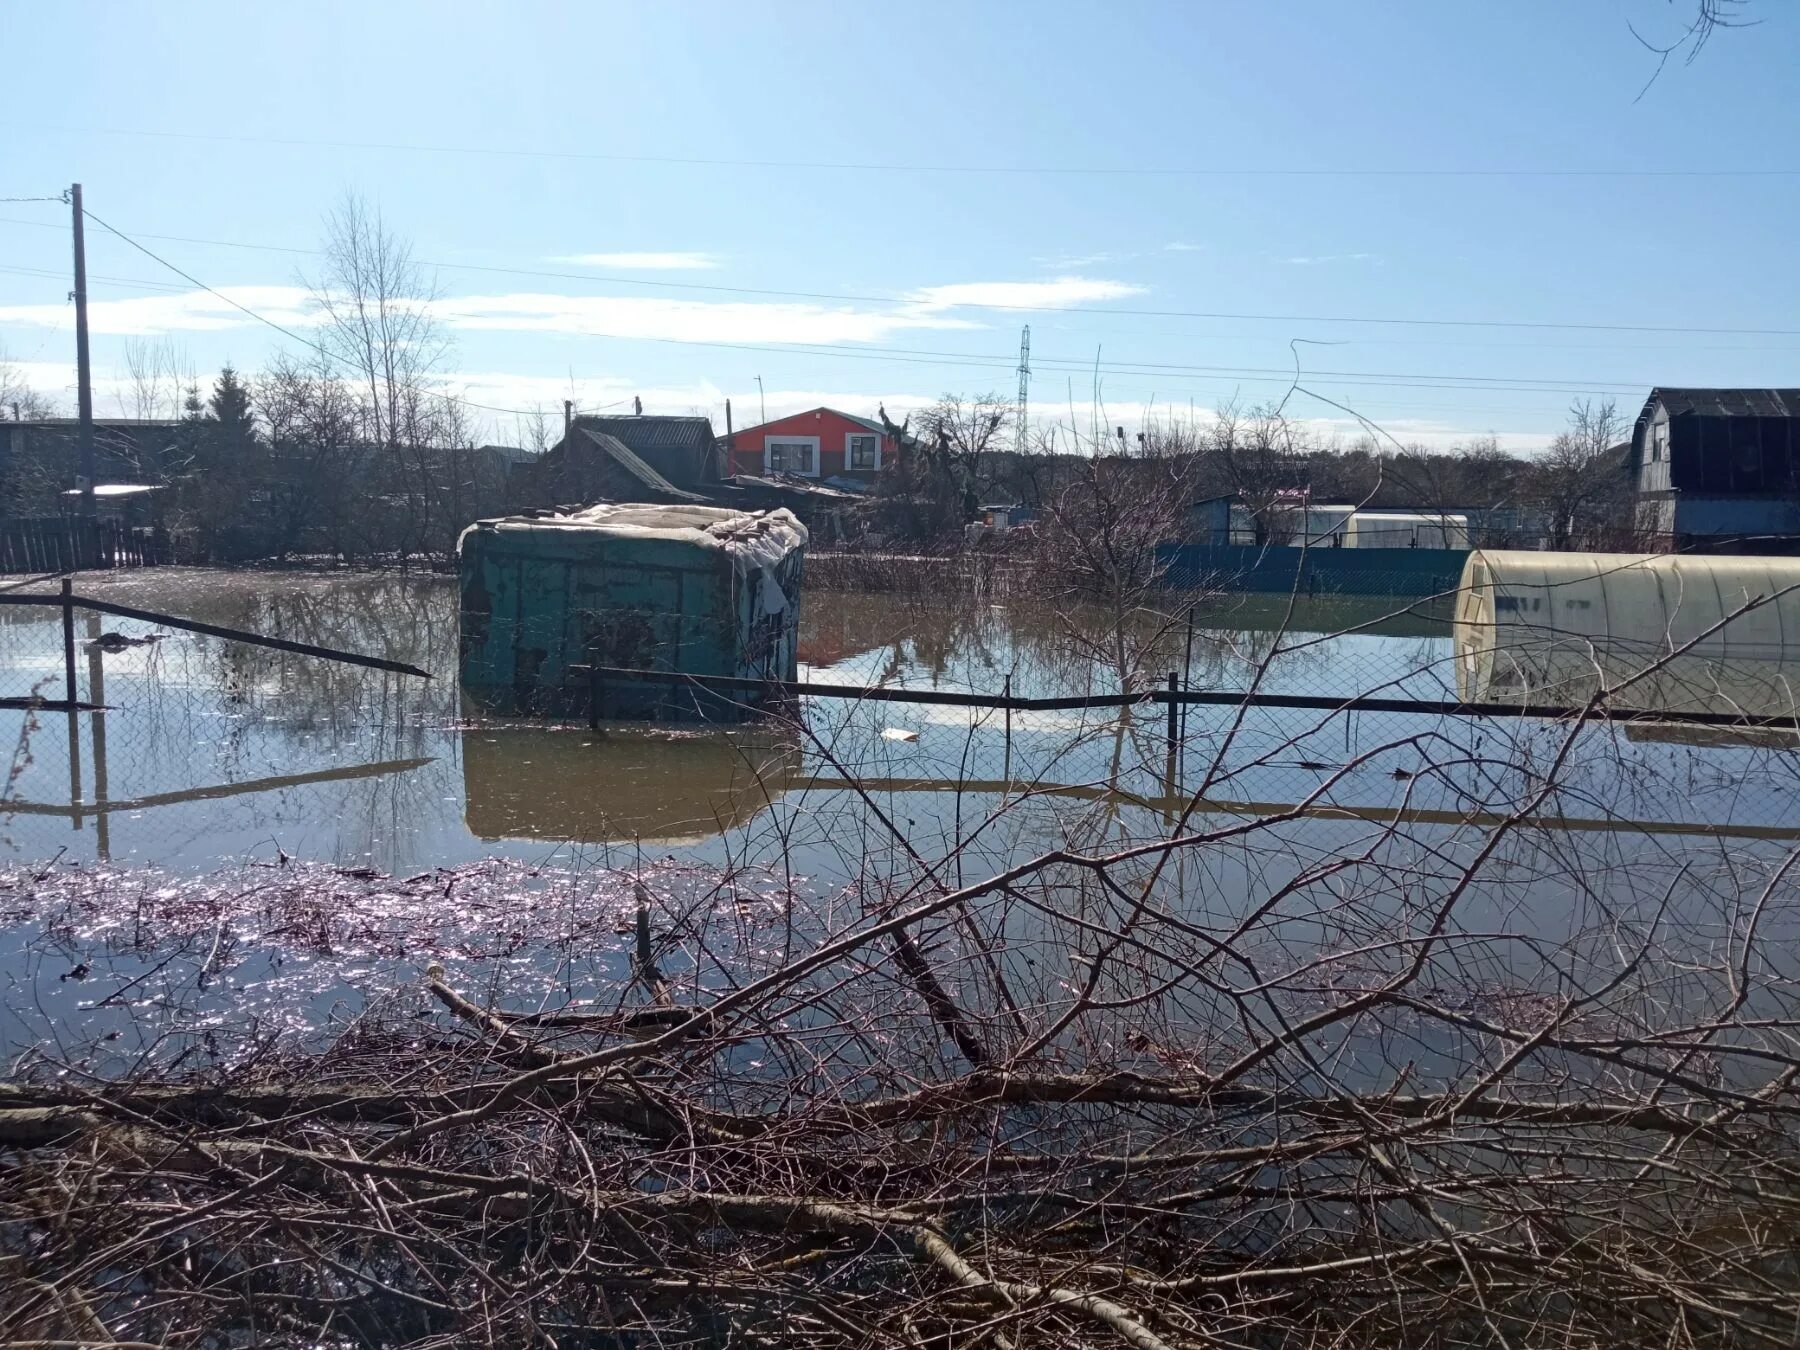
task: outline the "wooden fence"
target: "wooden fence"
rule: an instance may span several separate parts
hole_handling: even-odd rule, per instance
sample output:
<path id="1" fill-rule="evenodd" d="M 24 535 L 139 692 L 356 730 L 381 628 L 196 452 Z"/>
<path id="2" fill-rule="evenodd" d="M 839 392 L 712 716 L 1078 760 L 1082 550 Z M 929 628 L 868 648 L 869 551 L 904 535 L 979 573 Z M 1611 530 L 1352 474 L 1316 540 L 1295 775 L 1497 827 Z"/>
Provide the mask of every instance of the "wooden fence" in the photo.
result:
<path id="1" fill-rule="evenodd" d="M 74 517 L 41 517 L 33 518 L 0 518 L 0 574 L 41 574 L 83 570 L 152 565 L 165 560 L 148 529 L 130 527 L 118 520 L 97 520 Z"/>

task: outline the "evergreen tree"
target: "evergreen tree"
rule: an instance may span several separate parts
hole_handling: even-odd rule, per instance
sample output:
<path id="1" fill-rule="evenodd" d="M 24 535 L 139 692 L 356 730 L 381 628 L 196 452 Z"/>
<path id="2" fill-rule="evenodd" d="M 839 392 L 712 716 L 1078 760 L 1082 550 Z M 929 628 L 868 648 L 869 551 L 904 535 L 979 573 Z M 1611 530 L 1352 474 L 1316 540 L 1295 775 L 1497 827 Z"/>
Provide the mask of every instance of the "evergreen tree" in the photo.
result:
<path id="1" fill-rule="evenodd" d="M 232 366 L 228 364 L 220 370 L 207 404 L 211 420 L 216 422 L 225 434 L 222 438 L 228 446 L 240 444 L 254 435 L 251 409 L 252 395 L 249 386 L 242 381 Z"/>

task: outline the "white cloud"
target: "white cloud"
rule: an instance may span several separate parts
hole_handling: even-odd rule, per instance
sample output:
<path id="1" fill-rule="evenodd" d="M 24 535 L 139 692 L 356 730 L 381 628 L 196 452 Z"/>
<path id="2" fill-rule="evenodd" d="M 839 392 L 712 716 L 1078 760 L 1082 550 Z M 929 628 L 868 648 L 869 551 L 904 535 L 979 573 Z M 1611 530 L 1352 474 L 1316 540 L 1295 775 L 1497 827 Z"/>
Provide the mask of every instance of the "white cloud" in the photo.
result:
<path id="1" fill-rule="evenodd" d="M 1122 282 L 1067 275 L 1041 281 L 970 282 L 920 288 L 893 305 L 791 301 L 726 301 L 648 296 L 582 296 L 534 291 L 451 297 L 431 302 L 431 309 L 452 328 L 493 332 L 563 333 L 625 339 L 797 344 L 876 343 L 910 330 L 979 330 L 980 320 L 951 313 L 954 309 L 1073 306 L 1138 294 L 1143 288 Z M 241 286 L 222 289 L 219 295 L 201 291 L 91 302 L 89 309 L 90 330 L 97 335 L 138 336 L 177 332 L 210 332 L 255 326 L 256 319 L 228 302 L 233 301 L 285 328 L 313 328 L 318 322 L 308 291 L 298 286 Z M 53 328 L 69 321 L 66 304 L 0 306 L 0 323 Z"/>
<path id="2" fill-rule="evenodd" d="M 1205 246 L 1201 244 L 1177 241 L 1164 245 L 1164 251 L 1175 252 L 1187 252 L 1202 251 Z"/>
<path id="3" fill-rule="evenodd" d="M 1036 282 L 984 282 L 958 283 L 921 288 L 909 293 L 909 299 L 921 309 L 930 310 L 966 306 L 1004 309 L 1075 305 L 1118 299 L 1143 293 L 1144 287 L 1117 281 L 1088 278 L 1070 275 Z"/>
<path id="4" fill-rule="evenodd" d="M 1341 262 L 1381 262 L 1379 255 L 1365 252 L 1331 255 L 1292 256 L 1281 260 L 1290 265 L 1308 266 L 1323 265 Z"/>
<path id="5" fill-rule="evenodd" d="M 895 421 L 934 402 L 940 387 L 925 375 L 914 389 L 769 388 L 761 401 L 753 381 L 730 388 L 709 380 L 671 382 L 616 376 L 571 379 L 567 376 L 467 370 L 448 373 L 435 385 L 441 392 L 498 408 L 539 409 L 559 428 L 562 399 L 573 397 L 579 409 L 591 411 L 629 410 L 633 396 L 642 398 L 646 413 L 708 415 L 722 432 L 725 400 L 731 398 L 735 425 L 740 428 L 759 422 L 763 405 L 770 419 L 826 405 L 870 417 L 882 406 Z M 1448 449 L 1480 435 L 1494 434 L 1502 450 L 1530 457 L 1542 451 L 1556 431 L 1555 413 L 1547 414 L 1542 428 L 1531 429 L 1538 415 L 1523 409 L 1500 427 L 1489 421 L 1383 417 L 1379 425 L 1398 441 Z M 75 374 L 72 362 L 14 362 L 10 369 L 32 387 L 51 396 L 63 413 L 73 412 Z M 102 363 L 95 372 L 96 405 L 101 416 L 133 413 L 130 380 L 123 368 Z M 1108 426 L 1125 425 L 1130 439 L 1146 420 L 1162 421 L 1171 414 L 1170 404 L 1107 399 L 1104 420 Z M 1295 430 L 1347 443 L 1367 433 L 1363 426 L 1350 417 L 1294 415 Z M 478 412 L 484 437 L 512 444 L 524 434 L 513 417 Z M 1067 439 L 1071 413 L 1066 406 L 1046 403 L 1034 407 L 1031 423 L 1038 433 L 1056 426 Z M 1084 405 L 1073 414 L 1084 439 L 1091 439 L 1090 414 Z M 204 387 L 212 378 L 204 366 L 199 373 Z"/>
<path id="6" fill-rule="evenodd" d="M 1060 271 L 1077 269 L 1128 260 L 1136 255 L 1127 253 L 1107 252 L 1102 251 L 1083 255 L 1061 255 L 1053 257 L 1036 257 L 1031 260 L 1034 264 Z"/>
<path id="7" fill-rule="evenodd" d="M 252 324 L 257 321 L 220 296 L 224 296 L 284 327 L 309 327 L 317 321 L 310 311 L 309 293 L 303 288 L 294 286 L 238 286 L 218 288 L 218 294 L 200 291 L 88 302 L 89 332 L 98 335 L 140 336 L 179 331 L 218 331 Z M 72 311 L 67 304 L 0 306 L 0 324 L 13 323 L 27 326 L 56 327 L 71 322 Z"/>
<path id="8" fill-rule="evenodd" d="M 471 330 L 544 332 L 635 339 L 745 343 L 873 343 L 907 330 L 977 329 L 983 325 L 917 305 L 880 309 L 800 303 L 720 302 L 643 297 L 593 297 L 527 292 L 501 295 L 459 297 L 436 301 L 435 310 L 452 327 Z"/>
<path id="9" fill-rule="evenodd" d="M 721 266 L 721 260 L 712 253 L 697 251 L 625 251 L 585 253 L 554 256 L 546 261 L 621 270 L 664 270 L 668 271 L 711 270 Z"/>
<path id="10" fill-rule="evenodd" d="M 612 376 L 571 380 L 564 376 L 536 376 L 497 371 L 463 372 L 448 376 L 443 388 L 482 403 L 522 409 L 542 408 L 560 421 L 562 399 L 574 398 L 578 411 L 596 412 L 630 411 L 632 398 L 641 398 L 646 414 L 699 414 L 711 417 L 719 431 L 725 430 L 724 403 L 731 399 L 734 425 L 739 429 L 761 422 L 764 406 L 769 420 L 826 405 L 872 418 L 882 406 L 896 420 L 935 401 L 936 394 L 916 391 L 863 392 L 810 388 L 770 388 L 760 395 L 753 381 L 742 387 L 726 388 L 711 380 L 665 383 Z M 508 420 L 498 419 L 499 431 L 510 434 Z"/>

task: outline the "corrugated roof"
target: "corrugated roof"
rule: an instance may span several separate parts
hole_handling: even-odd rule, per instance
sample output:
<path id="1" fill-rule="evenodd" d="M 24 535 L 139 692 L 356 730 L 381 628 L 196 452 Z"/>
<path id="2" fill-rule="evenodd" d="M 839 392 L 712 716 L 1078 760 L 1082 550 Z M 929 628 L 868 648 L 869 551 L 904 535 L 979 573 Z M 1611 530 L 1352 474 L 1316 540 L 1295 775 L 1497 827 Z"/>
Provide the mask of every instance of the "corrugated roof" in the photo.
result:
<path id="1" fill-rule="evenodd" d="M 636 479 L 648 490 L 678 501 L 700 503 L 706 500 L 703 496 L 676 487 L 615 436 L 583 426 L 581 430 L 595 446 Z"/>
<path id="2" fill-rule="evenodd" d="M 1658 387 L 1652 390 L 1647 408 L 1659 400 L 1671 415 L 1800 417 L 1800 388 L 1676 388 Z"/>
<path id="3" fill-rule="evenodd" d="M 638 450 L 675 449 L 683 448 L 710 452 L 714 438 L 710 420 L 700 416 L 650 416 L 581 416 L 576 419 L 578 425 L 614 436 Z"/>

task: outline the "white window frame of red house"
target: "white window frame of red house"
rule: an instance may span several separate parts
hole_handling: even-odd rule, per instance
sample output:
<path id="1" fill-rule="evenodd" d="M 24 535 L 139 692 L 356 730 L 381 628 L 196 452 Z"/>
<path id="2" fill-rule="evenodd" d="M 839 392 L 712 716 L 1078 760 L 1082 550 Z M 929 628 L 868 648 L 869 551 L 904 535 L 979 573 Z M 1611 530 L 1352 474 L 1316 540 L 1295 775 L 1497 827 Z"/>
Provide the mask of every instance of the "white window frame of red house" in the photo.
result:
<path id="1" fill-rule="evenodd" d="M 845 432 L 844 461 L 846 473 L 863 472 L 879 472 L 882 467 L 882 435 L 867 430 Z M 874 456 L 872 465 L 865 470 L 857 467 L 852 462 L 852 442 L 859 437 L 868 437 L 874 441 Z"/>
<path id="2" fill-rule="evenodd" d="M 763 461 L 765 473 L 781 472 L 815 478 L 820 477 L 821 440 L 819 436 L 784 435 L 771 434 L 764 437 Z M 778 444 L 784 446 L 807 446 L 812 451 L 810 472 L 785 468 L 778 470 L 772 466 L 773 447 Z"/>

